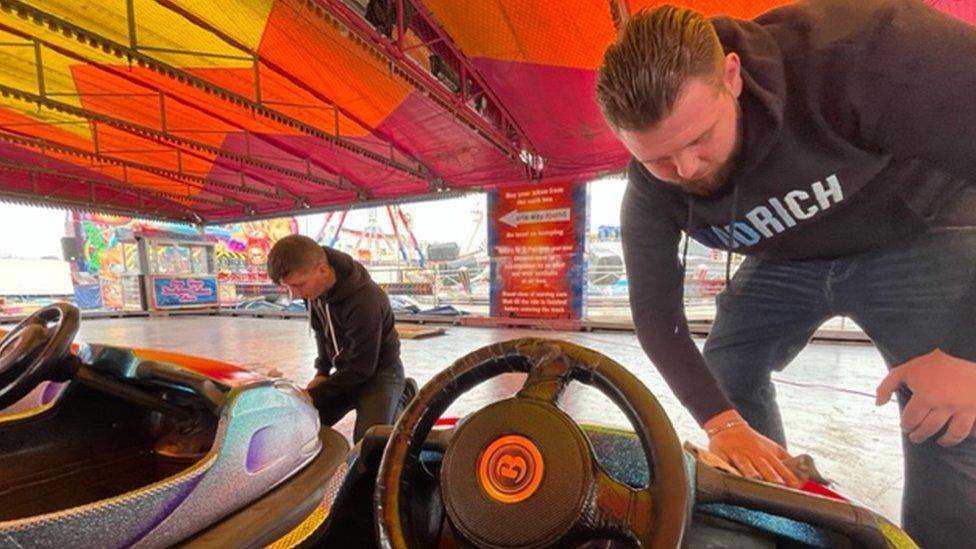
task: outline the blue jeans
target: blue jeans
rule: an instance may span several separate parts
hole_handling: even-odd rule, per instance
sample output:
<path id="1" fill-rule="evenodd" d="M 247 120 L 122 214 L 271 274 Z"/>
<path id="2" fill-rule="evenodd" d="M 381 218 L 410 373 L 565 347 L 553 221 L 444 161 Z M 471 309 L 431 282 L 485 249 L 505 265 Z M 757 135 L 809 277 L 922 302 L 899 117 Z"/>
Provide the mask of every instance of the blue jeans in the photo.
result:
<path id="1" fill-rule="evenodd" d="M 961 302 L 971 300 L 976 269 L 976 228 L 934 229 L 919 237 L 876 250 L 831 260 L 803 260 L 785 261 L 747 257 L 725 291 L 717 297 L 717 317 L 705 347 L 705 361 L 736 408 L 755 429 L 785 446 L 785 435 L 770 373 L 781 370 L 798 354 L 825 320 L 840 315 L 851 317 L 869 336 L 890 368 L 937 348 L 946 348 L 950 335 L 963 328 L 968 345 L 949 347 L 961 358 L 976 361 L 976 319 L 961 314 Z M 950 449 L 937 445 L 938 434 L 922 444 L 913 444 L 903 435 L 905 462 L 905 488 L 903 502 L 903 528 L 924 548 L 955 548 L 971 546 L 976 538 L 976 440 L 971 438 Z M 912 395 L 903 389 L 898 396 L 902 408 Z"/>

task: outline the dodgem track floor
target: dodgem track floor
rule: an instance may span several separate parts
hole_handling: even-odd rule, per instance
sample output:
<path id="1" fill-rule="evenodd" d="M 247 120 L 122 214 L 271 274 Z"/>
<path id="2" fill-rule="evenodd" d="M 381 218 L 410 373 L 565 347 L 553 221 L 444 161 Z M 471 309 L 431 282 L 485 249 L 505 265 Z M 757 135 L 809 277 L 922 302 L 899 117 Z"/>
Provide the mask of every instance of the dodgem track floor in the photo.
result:
<path id="1" fill-rule="evenodd" d="M 821 471 L 845 494 L 894 520 L 899 520 L 902 485 L 901 447 L 896 406 L 874 407 L 874 389 L 885 373 L 883 362 L 873 346 L 813 343 L 783 372 L 776 374 L 777 388 L 792 452 L 813 454 Z M 165 318 L 91 319 L 82 324 L 79 340 L 174 351 L 224 360 L 266 373 L 279 373 L 303 384 L 313 376 L 314 341 L 305 322 L 297 319 L 260 319 L 202 316 L 182 316 Z M 489 343 L 528 335 L 564 339 L 603 352 L 631 369 L 661 400 L 682 439 L 704 444 L 704 436 L 649 363 L 633 334 L 614 332 L 562 332 L 535 330 L 449 327 L 446 334 L 435 338 L 402 341 L 402 356 L 408 374 L 422 384 L 463 354 Z M 624 427 L 627 419 L 598 392 L 573 383 L 563 397 L 563 408 L 578 420 Z M 523 375 L 511 374 L 494 379 L 466 395 L 446 412 L 450 415 L 461 416 L 503 396 L 508 396 L 521 386 Z M 337 425 L 339 431 L 350 436 L 353 424 L 352 414 Z"/>

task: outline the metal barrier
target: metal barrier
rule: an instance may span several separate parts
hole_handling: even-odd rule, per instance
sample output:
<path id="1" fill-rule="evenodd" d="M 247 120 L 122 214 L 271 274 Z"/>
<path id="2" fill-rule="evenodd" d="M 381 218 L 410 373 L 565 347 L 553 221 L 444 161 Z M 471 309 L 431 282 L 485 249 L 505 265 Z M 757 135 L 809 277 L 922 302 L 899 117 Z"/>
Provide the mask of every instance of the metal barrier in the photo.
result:
<path id="1" fill-rule="evenodd" d="M 490 309 L 490 269 L 485 260 L 472 260 L 469 265 L 454 267 L 437 264 L 427 267 L 384 265 L 367 265 L 370 275 L 391 295 L 406 297 L 414 301 L 420 310 L 449 304 L 480 318 L 464 320 L 464 324 L 493 322 L 504 325 L 528 325 L 551 326 L 551 322 L 513 319 L 486 319 Z M 622 265 L 596 263 L 586 266 L 586 299 L 583 319 L 564 326 L 588 329 L 632 329 L 632 318 L 629 305 L 629 285 Z M 715 296 L 724 289 L 726 276 L 725 256 L 722 251 L 689 255 L 685 278 L 684 298 L 687 317 L 696 333 L 706 333 L 715 315 Z M 842 339 L 867 339 L 858 326 L 847 318 L 829 320 L 821 329 L 818 336 Z M 302 316 L 303 312 L 262 310 L 250 312 L 226 307 L 222 310 L 228 314 L 263 316 Z M 268 284 L 250 290 L 247 295 L 281 296 L 280 287 Z M 0 322 L 12 322 L 23 316 L 23 311 L 0 311 Z M 421 315 L 411 318 L 401 315 L 406 320 L 433 322 L 438 319 Z M 92 312 L 90 316 L 117 316 L 119 311 L 106 312 Z M 734 258 L 730 275 L 734 273 L 739 261 Z"/>

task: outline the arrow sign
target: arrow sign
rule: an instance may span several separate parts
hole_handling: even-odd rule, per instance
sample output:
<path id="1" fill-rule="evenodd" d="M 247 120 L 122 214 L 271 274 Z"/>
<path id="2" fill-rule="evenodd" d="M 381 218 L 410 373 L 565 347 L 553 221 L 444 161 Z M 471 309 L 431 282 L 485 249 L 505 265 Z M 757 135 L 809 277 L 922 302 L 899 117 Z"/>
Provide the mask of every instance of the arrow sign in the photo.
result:
<path id="1" fill-rule="evenodd" d="M 515 209 L 498 219 L 503 223 L 516 227 L 522 224 L 538 223 L 561 222 L 569 221 L 571 219 L 570 208 L 558 208 L 560 209 L 541 210 L 525 212 L 520 212 Z"/>

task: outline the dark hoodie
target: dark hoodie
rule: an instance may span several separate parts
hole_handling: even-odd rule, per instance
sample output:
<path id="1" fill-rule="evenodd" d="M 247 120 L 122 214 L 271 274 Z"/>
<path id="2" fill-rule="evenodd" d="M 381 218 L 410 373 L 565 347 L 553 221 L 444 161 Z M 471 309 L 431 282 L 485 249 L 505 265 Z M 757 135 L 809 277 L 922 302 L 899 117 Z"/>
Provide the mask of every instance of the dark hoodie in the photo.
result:
<path id="1" fill-rule="evenodd" d="M 394 324 L 394 319 L 387 295 L 370 277 L 366 269 L 347 254 L 324 246 L 329 263 L 336 272 L 336 285 L 322 296 L 308 302 L 311 326 L 315 334 L 318 350 L 315 366 L 318 371 L 329 376 L 327 380 L 314 387 L 310 392 L 314 400 L 326 400 L 336 396 L 348 394 L 378 374 L 385 374 L 403 376 L 403 368 L 399 358 L 400 345 Z"/>
<path id="2" fill-rule="evenodd" d="M 750 22 L 721 17 L 713 20 L 726 52 L 734 51 L 742 58 L 741 148 L 723 193 L 709 198 L 694 197 L 651 176 L 637 161 L 631 161 L 622 209 L 623 250 L 630 284 L 631 306 L 639 340 L 672 389 L 700 423 L 730 407 L 689 334 L 683 306 L 683 267 L 676 256 L 681 230 L 707 246 L 776 259 L 835 258 L 872 249 L 916 235 L 933 226 L 976 225 L 976 193 L 968 181 L 976 172 L 976 29 L 913 0 L 814 0 L 775 9 Z"/>

